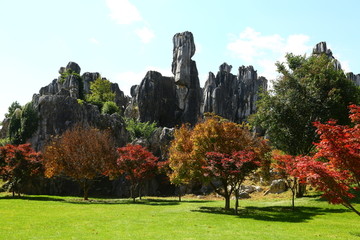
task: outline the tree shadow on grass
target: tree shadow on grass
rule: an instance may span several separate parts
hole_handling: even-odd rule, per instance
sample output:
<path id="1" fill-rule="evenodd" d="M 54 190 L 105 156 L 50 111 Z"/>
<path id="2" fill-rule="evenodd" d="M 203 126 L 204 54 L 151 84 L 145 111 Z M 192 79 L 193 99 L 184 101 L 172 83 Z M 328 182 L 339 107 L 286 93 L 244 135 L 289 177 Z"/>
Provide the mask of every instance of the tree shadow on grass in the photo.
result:
<path id="1" fill-rule="evenodd" d="M 23 196 L 6 196 L 0 197 L 0 200 L 4 200 L 15 199 L 21 200 L 38 201 L 51 201 L 64 202 L 67 200 L 60 198 L 59 198 L 55 196 L 38 196 L 30 195 L 27 195 Z"/>
<path id="2" fill-rule="evenodd" d="M 10 196 L 4 196 L 0 197 L 0 200 L 10 199 L 14 199 L 34 201 L 47 201 L 62 202 L 72 204 L 81 204 L 85 205 L 94 204 L 127 204 L 142 205 L 159 206 L 174 205 L 178 205 L 182 203 L 206 203 L 210 201 L 198 200 L 184 200 L 180 202 L 177 200 L 168 199 L 148 198 L 140 200 L 137 199 L 134 203 L 132 199 L 107 198 L 89 198 L 89 200 L 84 200 L 82 197 L 64 198 L 56 196 L 39 196 L 33 195 L 17 196 L 13 197 L 9 195 Z"/>
<path id="3" fill-rule="evenodd" d="M 148 199 L 140 200 L 136 200 L 134 203 L 132 199 L 93 199 L 85 200 L 78 198 L 79 199 L 74 199 L 68 200 L 65 202 L 72 204 L 82 204 L 86 205 L 93 204 L 120 204 L 147 205 L 158 206 L 171 205 L 177 205 L 180 203 L 179 202 L 171 200 Z"/>
<path id="4" fill-rule="evenodd" d="M 226 211 L 222 208 L 210 207 L 202 207 L 198 210 L 193 210 L 193 211 L 205 213 L 216 214 L 220 214 L 231 215 L 246 219 L 249 218 L 262 221 L 285 222 L 292 222 L 294 223 L 305 222 L 312 219 L 318 215 L 324 215 L 328 213 L 341 213 L 350 211 L 345 209 L 328 209 L 313 207 L 295 207 L 294 212 L 291 207 L 272 206 L 270 207 L 247 207 L 238 210 L 238 215 L 235 215 L 233 210 Z"/>

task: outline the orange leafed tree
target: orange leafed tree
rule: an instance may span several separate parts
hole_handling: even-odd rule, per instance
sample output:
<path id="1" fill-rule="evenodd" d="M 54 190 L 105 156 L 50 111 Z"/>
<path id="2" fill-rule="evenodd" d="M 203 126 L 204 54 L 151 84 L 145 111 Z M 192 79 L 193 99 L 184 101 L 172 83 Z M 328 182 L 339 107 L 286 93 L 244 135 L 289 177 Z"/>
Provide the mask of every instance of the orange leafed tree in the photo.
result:
<path id="1" fill-rule="evenodd" d="M 216 153 L 231 155 L 236 152 L 243 151 L 249 151 L 254 152 L 256 159 L 262 163 L 267 161 L 266 154 L 269 150 L 268 145 L 261 139 L 253 136 L 246 126 L 240 125 L 214 115 L 208 115 L 204 121 L 199 123 L 192 130 L 187 126 L 183 126 L 175 131 L 175 137 L 171 144 L 169 152 L 169 166 L 171 170 L 170 179 L 174 184 L 185 184 L 193 180 L 204 182 L 209 182 L 211 185 L 211 180 L 209 174 L 205 174 L 204 170 L 209 164 L 206 155 L 209 152 L 218 152 Z M 225 197 L 225 208 L 229 210 L 230 204 L 230 196 L 220 189 L 215 189 L 217 192 Z"/>
<path id="2" fill-rule="evenodd" d="M 56 176 L 67 176 L 79 182 L 84 191 L 84 200 L 88 200 L 88 194 L 90 186 L 91 180 L 107 172 L 114 167 L 116 160 L 116 150 L 112 139 L 108 131 L 101 131 L 95 128 L 82 126 L 81 124 L 77 124 L 72 128 L 63 133 L 62 135 L 54 138 L 52 142 L 46 146 L 44 153 L 45 172 L 45 176 L 50 178 Z"/>

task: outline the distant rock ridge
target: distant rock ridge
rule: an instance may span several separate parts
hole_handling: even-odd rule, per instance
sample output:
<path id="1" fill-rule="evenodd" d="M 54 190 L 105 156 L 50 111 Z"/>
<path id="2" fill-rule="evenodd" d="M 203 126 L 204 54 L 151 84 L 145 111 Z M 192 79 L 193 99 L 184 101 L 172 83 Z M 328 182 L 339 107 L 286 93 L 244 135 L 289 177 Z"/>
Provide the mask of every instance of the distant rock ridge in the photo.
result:
<path id="1" fill-rule="evenodd" d="M 195 53 L 196 49 L 193 34 L 189 31 L 175 34 L 173 38 L 173 51 L 172 72 L 175 75 L 171 77 L 163 77 L 160 73 L 149 71 L 140 84 L 132 87 L 131 90 L 132 100 L 125 113 L 126 116 L 136 116 L 142 121 L 157 122 L 160 126 L 171 127 L 185 123 L 189 123 L 193 126 L 205 112 L 211 112 L 236 122 L 240 122 L 245 121 L 248 116 L 256 111 L 256 102 L 260 88 L 261 89 L 267 90 L 267 80 L 263 77 L 257 77 L 257 73 L 252 66 L 240 66 L 238 76 L 231 75 L 232 66 L 225 63 L 219 67 L 219 71 L 216 76 L 210 72 L 204 88 L 200 87 L 196 62 L 191 59 Z"/>
<path id="2" fill-rule="evenodd" d="M 327 48 L 327 46 L 326 42 L 322 41 L 324 42 L 319 42 L 318 45 L 317 43 L 313 49 L 312 54 L 316 55 L 321 54 L 326 54 L 329 58 L 333 59 L 334 68 L 338 70 L 342 70 L 342 68 L 340 62 L 334 57 L 332 52 L 331 50 Z M 354 74 L 353 72 L 349 72 L 347 73 L 346 74 L 347 78 L 351 80 L 358 86 L 360 86 L 360 74 Z"/>
<path id="3" fill-rule="evenodd" d="M 235 122 L 241 122 L 245 121 L 247 117 L 256 112 L 256 102 L 258 99 L 260 90 L 267 91 L 267 80 L 263 77 L 258 78 L 257 73 L 252 66 L 245 67 L 241 65 L 238 69 L 238 75 L 236 76 L 231 73 L 232 66 L 225 63 L 219 66 L 219 70 L 216 76 L 211 72 L 209 74 L 208 79 L 205 84 L 203 91 L 203 102 L 202 113 L 208 112 L 212 112 Z"/>

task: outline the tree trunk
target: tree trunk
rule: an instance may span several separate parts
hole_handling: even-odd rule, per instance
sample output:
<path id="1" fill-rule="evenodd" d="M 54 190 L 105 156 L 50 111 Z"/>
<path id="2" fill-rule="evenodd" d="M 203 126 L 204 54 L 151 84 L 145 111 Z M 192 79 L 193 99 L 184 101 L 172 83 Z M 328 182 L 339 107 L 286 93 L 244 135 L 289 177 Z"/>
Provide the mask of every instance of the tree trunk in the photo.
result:
<path id="1" fill-rule="evenodd" d="M 139 199 L 142 200 L 142 191 L 141 193 L 142 189 L 142 185 L 140 183 L 138 187 Z"/>
<path id="2" fill-rule="evenodd" d="M 306 184 L 300 183 L 299 183 L 297 187 L 298 187 L 298 190 L 296 196 L 298 198 L 300 198 L 304 196 L 306 189 Z"/>
<path id="3" fill-rule="evenodd" d="M 290 188 L 292 192 L 292 211 L 296 210 L 295 209 L 295 198 L 297 191 L 298 187 L 299 189 L 301 188 L 300 185 L 302 184 L 298 184 L 298 182 L 297 178 L 294 177 L 293 181 L 293 185 L 291 186 L 290 187 Z"/>
<path id="4" fill-rule="evenodd" d="M 181 185 L 178 185 L 178 199 L 180 203 L 181 201 L 181 195 L 182 197 L 181 189 Z"/>
<path id="5" fill-rule="evenodd" d="M 239 200 L 239 192 L 237 189 L 235 192 L 235 199 L 236 197 L 235 202 L 235 213 L 237 216 L 238 212 Z"/>
<path id="6" fill-rule="evenodd" d="M 296 196 L 295 191 L 294 189 L 291 189 L 292 193 L 292 211 L 296 210 L 295 209 L 295 204 L 294 206 L 295 202 L 294 203 L 295 200 L 295 194 Z"/>
<path id="7" fill-rule="evenodd" d="M 225 210 L 229 210 L 230 208 L 230 197 L 232 196 L 228 195 L 224 195 L 225 201 Z"/>
<path id="8" fill-rule="evenodd" d="M 133 200 L 133 203 L 135 203 L 135 199 L 136 199 L 134 195 L 136 194 L 134 194 L 135 188 L 134 184 L 132 184 L 130 188 L 130 196 Z"/>
<path id="9" fill-rule="evenodd" d="M 84 180 L 83 181 L 83 188 L 84 196 L 84 200 L 88 200 L 89 185 L 89 184 L 87 179 L 86 179 Z"/>
<path id="10" fill-rule="evenodd" d="M 344 203 L 346 204 L 343 203 L 343 205 L 354 212 L 359 216 L 360 216 L 360 212 L 356 209 L 348 202 Z"/>

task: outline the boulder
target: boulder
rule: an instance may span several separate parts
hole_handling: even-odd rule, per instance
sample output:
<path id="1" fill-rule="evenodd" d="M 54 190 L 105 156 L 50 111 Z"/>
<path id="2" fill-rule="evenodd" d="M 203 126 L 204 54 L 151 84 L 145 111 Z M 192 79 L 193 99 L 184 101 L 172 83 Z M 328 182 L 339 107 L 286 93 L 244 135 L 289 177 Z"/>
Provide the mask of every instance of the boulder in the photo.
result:
<path id="1" fill-rule="evenodd" d="M 282 179 L 277 179 L 279 180 L 273 180 L 270 186 L 269 190 L 268 190 L 263 194 L 266 195 L 270 193 L 277 194 L 278 194 L 286 191 L 288 187 L 286 181 Z"/>
<path id="2" fill-rule="evenodd" d="M 69 62 L 66 67 L 65 71 L 71 70 L 72 71 L 78 74 L 80 74 L 81 70 L 80 66 L 76 63 L 74 62 Z"/>
<path id="3" fill-rule="evenodd" d="M 246 199 L 251 198 L 250 194 L 247 192 L 240 192 L 238 197 L 240 198 L 238 199 Z"/>

